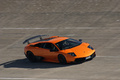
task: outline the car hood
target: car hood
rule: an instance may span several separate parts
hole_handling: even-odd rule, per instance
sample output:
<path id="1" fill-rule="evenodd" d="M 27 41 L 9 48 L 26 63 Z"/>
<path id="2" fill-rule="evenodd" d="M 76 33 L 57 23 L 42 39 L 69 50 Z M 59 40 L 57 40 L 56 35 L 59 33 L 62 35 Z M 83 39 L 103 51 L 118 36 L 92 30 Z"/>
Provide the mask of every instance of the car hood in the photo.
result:
<path id="1" fill-rule="evenodd" d="M 89 44 L 87 43 L 83 43 L 80 45 L 69 49 L 63 50 L 61 51 L 64 53 L 69 53 L 73 52 L 77 55 L 75 57 L 77 58 L 90 56 L 92 54 L 96 51 L 88 48 Z"/>

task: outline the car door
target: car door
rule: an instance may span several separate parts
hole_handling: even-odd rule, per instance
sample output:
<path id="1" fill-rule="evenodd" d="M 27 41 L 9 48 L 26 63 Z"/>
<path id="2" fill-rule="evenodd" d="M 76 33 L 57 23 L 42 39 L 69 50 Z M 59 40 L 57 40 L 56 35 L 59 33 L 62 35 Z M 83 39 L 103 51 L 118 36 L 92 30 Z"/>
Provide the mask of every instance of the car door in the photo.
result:
<path id="1" fill-rule="evenodd" d="M 40 44 L 36 44 L 35 47 L 35 55 L 38 56 L 44 57 L 44 59 L 53 60 L 58 60 L 57 56 L 58 58 L 58 49 L 56 48 L 54 44 L 50 43 L 38 43 Z M 51 50 L 52 50 L 52 51 L 51 52 Z"/>
<path id="2" fill-rule="evenodd" d="M 59 52 L 57 48 L 56 48 L 54 44 L 50 43 L 45 43 L 43 47 L 45 50 L 44 52 L 45 58 L 52 60 L 58 60 L 58 52 Z"/>

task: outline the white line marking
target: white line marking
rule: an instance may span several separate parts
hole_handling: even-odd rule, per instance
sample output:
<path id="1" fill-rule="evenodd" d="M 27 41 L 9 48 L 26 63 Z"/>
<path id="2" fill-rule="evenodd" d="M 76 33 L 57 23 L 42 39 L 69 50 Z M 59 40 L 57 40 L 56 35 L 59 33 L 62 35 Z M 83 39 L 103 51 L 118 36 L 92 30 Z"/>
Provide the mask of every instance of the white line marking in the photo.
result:
<path id="1" fill-rule="evenodd" d="M 59 28 L 55 27 L 43 27 L 39 28 L 41 27 L 31 28 L 33 27 L 29 28 L 21 28 L 23 27 L 16 28 L 12 27 L 8 28 L 6 27 L 2 27 L 4 28 L 0 28 L 2 30 L 37 30 L 42 29 L 40 30 L 45 30 L 52 29 L 50 30 L 55 29 L 63 29 L 68 30 L 75 29 L 73 30 L 78 29 L 78 30 L 81 29 L 106 29 L 115 30 L 119 30 L 120 28 L 120 27 L 102 27 L 104 28 L 98 27 L 57 27 Z"/>
<path id="2" fill-rule="evenodd" d="M 36 78 L 0 78 L 0 80 L 28 80 L 32 79 L 32 80 Z"/>
<path id="3" fill-rule="evenodd" d="M 24 29 L 29 30 L 35 30 L 40 29 L 42 30 L 51 29 L 67 29 L 65 30 L 70 29 L 99 29 L 99 27 L 62 27 L 58 28 L 54 27 L 54 28 L 53 27 L 49 28 L 51 27 L 48 27 L 44 28 L 0 28 L 2 30 L 26 30 Z"/>
<path id="4" fill-rule="evenodd" d="M 57 29 L 55 28 L 0 28 L 0 29 L 7 30 L 22 30 L 26 29 L 29 30 L 29 29 L 33 30 L 36 29 L 34 30 L 39 29 Z"/>
<path id="5" fill-rule="evenodd" d="M 2 77 L 4 78 L 0 78 L 0 80 L 72 80 L 70 79 L 48 79 L 36 78 L 6 78 Z"/>

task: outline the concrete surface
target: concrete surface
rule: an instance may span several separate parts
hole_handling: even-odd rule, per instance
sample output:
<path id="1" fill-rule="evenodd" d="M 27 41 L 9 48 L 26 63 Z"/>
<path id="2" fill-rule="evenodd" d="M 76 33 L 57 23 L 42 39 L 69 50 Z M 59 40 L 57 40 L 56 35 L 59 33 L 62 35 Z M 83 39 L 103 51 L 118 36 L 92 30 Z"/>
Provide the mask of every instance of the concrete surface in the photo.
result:
<path id="1" fill-rule="evenodd" d="M 120 0 L 0 0 L 0 80 L 120 80 Z M 40 63 L 30 63 L 25 57 L 23 53 L 24 45 L 22 43 L 24 40 L 32 36 L 38 35 L 39 34 L 49 34 L 50 36 L 55 35 L 66 36 L 77 39 L 81 38 L 85 42 L 87 42 L 91 44 L 96 50 L 97 57 L 92 60 L 81 64 L 71 65 L 64 65 L 53 63 L 44 62 Z"/>

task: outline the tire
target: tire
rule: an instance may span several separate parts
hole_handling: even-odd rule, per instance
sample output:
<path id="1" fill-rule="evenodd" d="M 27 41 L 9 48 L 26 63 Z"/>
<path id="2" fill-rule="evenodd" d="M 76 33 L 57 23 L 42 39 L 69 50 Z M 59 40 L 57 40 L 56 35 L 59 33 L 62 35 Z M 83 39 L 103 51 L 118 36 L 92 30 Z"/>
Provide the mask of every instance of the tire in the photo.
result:
<path id="1" fill-rule="evenodd" d="M 67 62 L 65 57 L 63 56 L 65 55 L 59 54 L 58 57 L 59 62 L 62 64 L 66 64 Z"/>
<path id="2" fill-rule="evenodd" d="M 36 56 L 34 56 L 34 54 L 30 51 L 28 51 L 26 56 L 30 62 L 37 62 Z"/>

